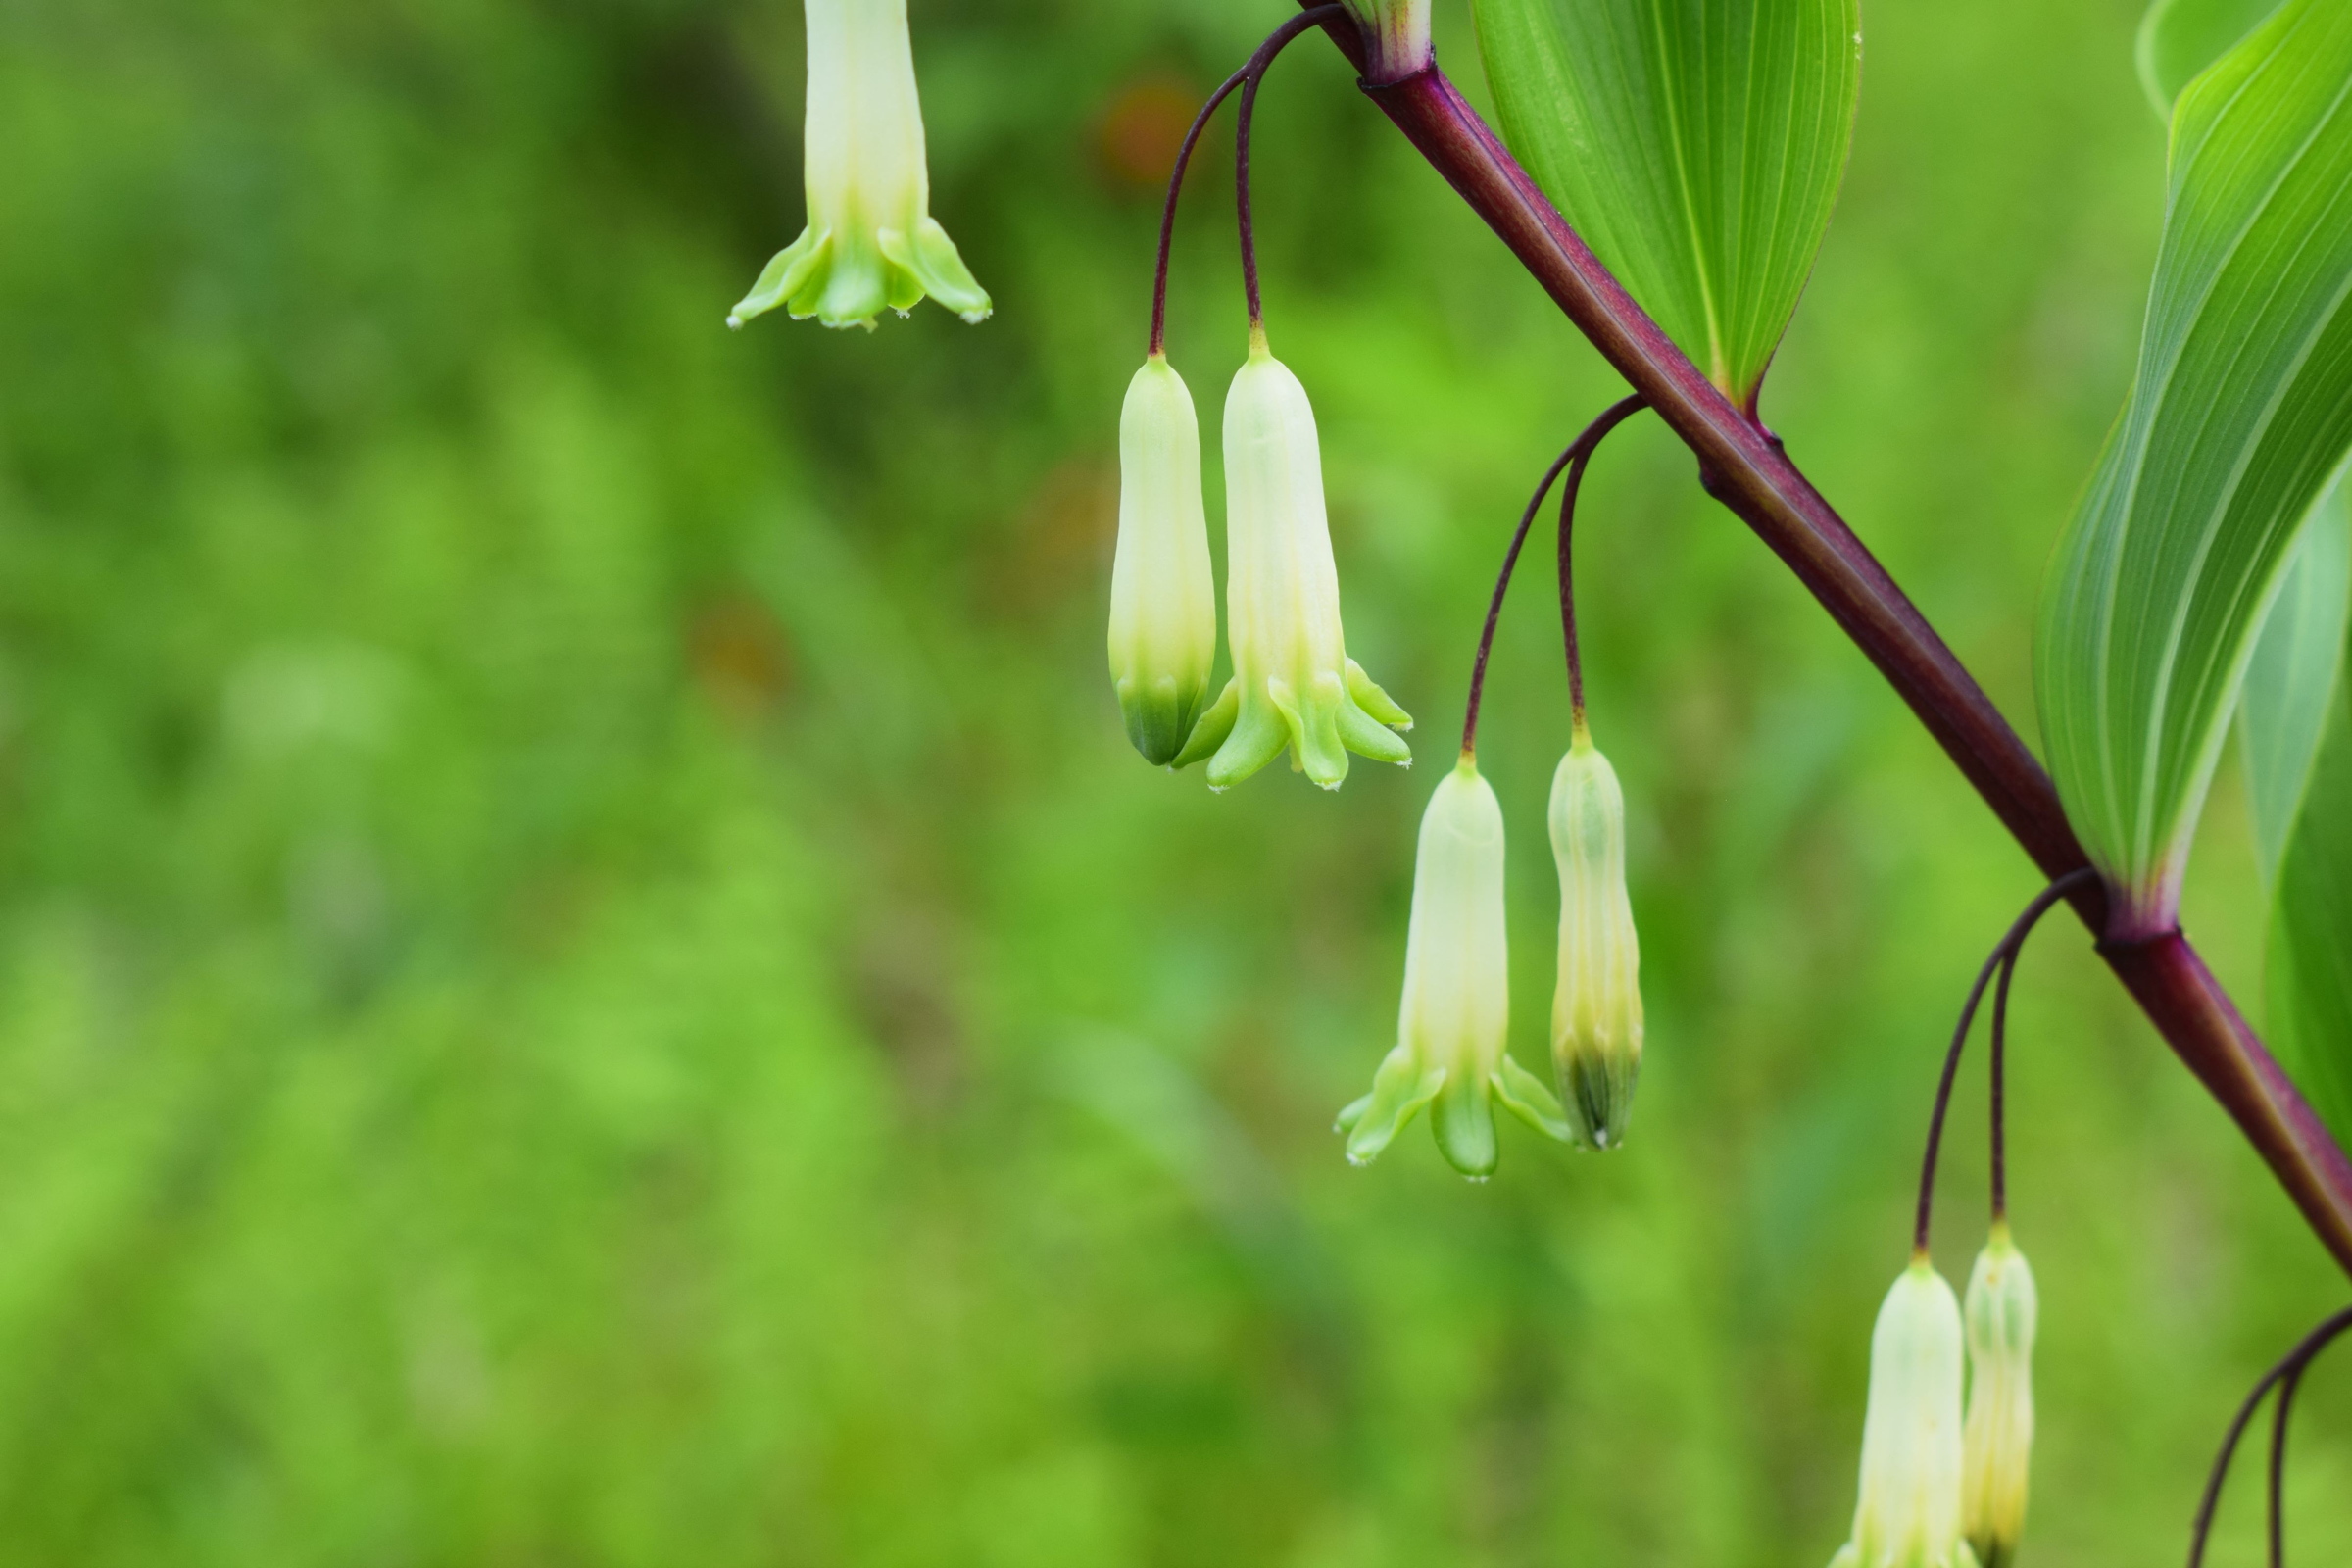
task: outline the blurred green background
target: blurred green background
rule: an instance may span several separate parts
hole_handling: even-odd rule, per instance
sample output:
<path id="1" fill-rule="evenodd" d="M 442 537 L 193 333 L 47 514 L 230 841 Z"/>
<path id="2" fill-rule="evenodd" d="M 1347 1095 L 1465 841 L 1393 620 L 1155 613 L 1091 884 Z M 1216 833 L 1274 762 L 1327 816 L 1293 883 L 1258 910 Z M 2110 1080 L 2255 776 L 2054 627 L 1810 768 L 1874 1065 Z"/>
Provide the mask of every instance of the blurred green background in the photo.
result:
<path id="1" fill-rule="evenodd" d="M 1284 60 L 1261 102 L 1260 219 L 1272 340 L 1317 400 L 1352 651 L 1424 720 L 1412 774 L 1361 764 L 1335 798 L 1276 769 L 1221 799 L 1128 753 L 1102 653 L 1119 397 L 1141 356 L 1160 170 L 1189 107 L 1286 11 L 1271 0 L 914 0 L 936 210 L 999 306 L 977 329 L 931 306 L 871 335 L 720 317 L 799 222 L 800 13 L 786 0 L 13 0 L 0 24 L 0 1546 L 6 1564 L 1285 1565 L 1822 1564 L 1847 1531 L 1871 1317 L 1897 1269 L 1935 1062 L 1967 978 L 2036 878 L 1911 719 L 1649 419 L 1602 455 L 1580 537 L 1594 724 L 1630 793 L 1651 1047 L 1632 1147 L 1579 1157 L 1508 1128 L 1498 1179 L 1462 1184 L 1416 1127 L 1372 1170 L 1348 1169 L 1328 1126 L 1392 1043 L 1414 822 L 1454 725 L 1484 594 L 1527 485 L 1572 430 L 1622 389 L 1312 39 Z M 1860 125 L 1839 218 L 1765 399 L 1766 417 L 2030 733 L 2030 622 L 2043 561 L 2127 383 L 2161 202 L 2162 134 L 2131 73 L 2132 0 L 1873 6 Z M 2028 955 L 2017 999 L 2014 1214 L 2043 1288 L 2033 1564 L 2175 1561 L 2210 1452 L 2244 1387 L 2345 1289 L 2263 1171 L 2066 924 Z M 1555 893 L 1540 822 L 1567 712 L 1545 596 L 1523 589 L 1502 626 L 1481 754 L 1510 815 L 1520 1059 L 1543 1060 Z M 1210 426 L 1245 344 L 1220 131 L 1181 222 L 1170 341 Z M 2289 1480 L 2298 1556 L 2352 1555 L 2352 1364 L 2311 1379 Z M 2191 927 L 2249 1005 L 2259 997 L 2259 906 L 2234 771 L 2227 770 L 2191 890 Z M 1983 1088 L 1972 1071 L 1957 1106 L 1936 1252 L 1957 1280 L 1984 1235 Z M 2219 1561 L 2254 1561 L 2254 1467 L 2240 1467 Z M 1479 95 L 1466 7 L 1447 0 L 1440 51 Z"/>

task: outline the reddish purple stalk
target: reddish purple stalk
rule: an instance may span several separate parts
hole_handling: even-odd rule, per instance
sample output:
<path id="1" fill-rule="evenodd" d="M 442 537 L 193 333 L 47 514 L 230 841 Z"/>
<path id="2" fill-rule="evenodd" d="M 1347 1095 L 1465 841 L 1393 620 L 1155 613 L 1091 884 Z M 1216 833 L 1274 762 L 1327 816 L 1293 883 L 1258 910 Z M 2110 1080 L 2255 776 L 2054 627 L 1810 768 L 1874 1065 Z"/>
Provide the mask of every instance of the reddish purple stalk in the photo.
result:
<path id="1" fill-rule="evenodd" d="M 1174 159 L 1160 225 L 1148 353 L 1156 356 L 1164 351 L 1165 309 L 1175 215 L 1190 159 L 1215 109 L 1239 87 L 1246 87 L 1237 118 L 1237 199 L 1241 249 L 1250 322 L 1253 328 L 1259 324 L 1260 315 L 1248 173 L 1250 127 L 1257 87 L 1274 58 L 1296 37 L 1321 24 L 1346 21 L 1346 6 L 1337 1 L 1312 7 L 1279 25 L 1243 66 L 1210 94 L 1191 123 Z"/>
<path id="2" fill-rule="evenodd" d="M 1973 1021 L 1987 986 L 1998 972 L 2001 985 L 1993 1015 L 1994 1048 L 1990 1118 L 1993 1131 L 1992 1214 L 1996 1220 L 2005 1214 L 2001 1044 L 2009 977 L 2026 941 L 2044 914 L 2071 893 L 2095 880 L 2095 873 L 2086 865 L 2051 883 L 2032 901 L 1992 950 L 1967 996 L 1938 1080 L 1924 1155 L 1915 1215 L 1914 1252 L 1924 1256 L 1929 1249 L 1934 1190 L 1941 1139 L 1956 1076 Z"/>
<path id="3" fill-rule="evenodd" d="M 1610 407 L 1582 437 L 1562 489 L 1556 544 L 1557 588 L 1573 727 L 1580 736 L 1586 729 L 1586 703 L 1573 586 L 1572 544 L 1576 507 L 1585 473 L 1602 438 L 1646 404 L 1638 392 Z"/>
<path id="4" fill-rule="evenodd" d="M 1577 723 L 1582 725 L 1584 710 L 1580 667 L 1578 663 L 1567 568 L 1567 531 L 1573 511 L 1575 493 L 1585 467 L 1601 439 L 1643 405 L 1638 395 L 1621 400 L 1597 416 L 1549 466 L 1530 499 L 1511 539 L 1490 602 L 1477 649 L 1466 705 L 1461 751 L 1473 754 L 1489 660 L 1506 591 L 1532 524 L 1552 485 L 1566 468 L 1571 473 L 1563 499 L 1561 557 L 1561 600 L 1567 646 L 1573 709 Z"/>
<path id="5" fill-rule="evenodd" d="M 2192 1527 L 2188 1568 L 2200 1568 L 2225 1481 L 2237 1445 L 2265 1396 L 2277 1384 L 2280 1398 L 2275 1416 L 2269 1490 L 2269 1542 L 2273 1568 L 2279 1568 L 2283 1554 L 2282 1486 L 2285 1434 L 2295 1393 L 2308 1366 L 2336 1338 L 2352 1328 L 2352 1307 L 2328 1316 L 2257 1383 L 2232 1420 L 2209 1475 Z"/>

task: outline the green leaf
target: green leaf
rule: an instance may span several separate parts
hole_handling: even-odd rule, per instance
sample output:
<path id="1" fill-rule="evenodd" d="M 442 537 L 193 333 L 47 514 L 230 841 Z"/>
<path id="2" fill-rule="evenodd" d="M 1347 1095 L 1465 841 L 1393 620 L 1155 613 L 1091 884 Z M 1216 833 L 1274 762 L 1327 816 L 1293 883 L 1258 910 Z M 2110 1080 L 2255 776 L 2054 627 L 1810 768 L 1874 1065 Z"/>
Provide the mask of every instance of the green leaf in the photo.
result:
<path id="1" fill-rule="evenodd" d="M 2282 587 L 2260 631 L 2240 707 L 2240 725 L 2258 850 L 2272 896 L 2268 963 L 2268 1034 L 2278 1058 L 2340 1136 L 2352 1137 L 2352 695 L 2343 677 L 2352 623 L 2352 495 L 2341 475 L 2310 515 L 2290 558 Z"/>
<path id="2" fill-rule="evenodd" d="M 2269 1034 L 2279 1059 L 2339 1135 L 2352 1136 L 2352 696 L 2343 679 L 2348 630 L 2352 630 L 2352 496 L 2340 477 L 2313 513 L 2292 552 L 2282 587 L 2262 627 L 2241 702 L 2240 724 L 2257 842 L 2272 900 L 2268 969 Z"/>
<path id="3" fill-rule="evenodd" d="M 2275 883 L 2268 959 L 2269 1040 L 2279 1060 L 2340 1138 L 2352 1139 L 2352 689 L 2339 679 L 2329 691 L 2327 725 Z"/>
<path id="4" fill-rule="evenodd" d="M 2169 120 L 2178 96 L 2191 79 L 2244 37 L 2278 7 L 2278 0 L 2155 0 L 2144 17 L 2137 37 L 2136 59 L 2141 81 L 2159 116 Z"/>
<path id="5" fill-rule="evenodd" d="M 2279 593 L 2263 623 L 2249 666 L 2239 710 L 2241 749 L 2246 763 L 2253 823 L 2265 884 L 2275 884 L 2328 721 L 2341 667 L 2348 617 L 2352 619 L 2352 498 L 2339 478 L 2314 510 L 2290 555 Z"/>
<path id="6" fill-rule="evenodd" d="M 1474 0 L 1478 36 L 1506 141 L 1540 185 L 1638 301 L 1721 389 L 1748 408 L 1790 317 L 1827 227 L 1850 142 L 1860 62 L 1858 0 Z"/>
<path id="7" fill-rule="evenodd" d="M 2092 858 L 2119 889 L 2111 935 L 2141 935 L 2172 928 L 2190 837 L 2261 621 L 2293 537 L 2352 438 L 2352 9 L 2341 0 L 2293 0 L 2190 84 L 2175 107 L 2167 214 L 2132 392 L 2064 541 L 2045 593 L 2035 677 L 2050 763 L 2068 813 Z"/>

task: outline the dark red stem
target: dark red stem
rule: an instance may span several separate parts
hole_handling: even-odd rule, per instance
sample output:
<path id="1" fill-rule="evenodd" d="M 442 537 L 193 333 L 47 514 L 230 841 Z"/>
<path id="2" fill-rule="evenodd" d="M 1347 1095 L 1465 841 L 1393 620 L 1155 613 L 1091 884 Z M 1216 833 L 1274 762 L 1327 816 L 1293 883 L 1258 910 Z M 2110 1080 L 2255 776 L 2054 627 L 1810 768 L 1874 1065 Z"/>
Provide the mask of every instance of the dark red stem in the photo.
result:
<path id="1" fill-rule="evenodd" d="M 1562 451 L 1544 473 L 1515 528 L 1490 601 L 1476 652 L 1466 702 L 1461 750 L 1465 755 L 1474 753 L 1476 732 L 1483 702 L 1483 690 L 1493 643 L 1505 594 L 1535 515 L 1563 468 L 1575 458 L 1577 447 L 1573 444 Z"/>
<path id="2" fill-rule="evenodd" d="M 1576 503 L 1589 463 L 1603 437 L 1646 404 L 1638 392 L 1612 406 L 1584 435 L 1562 489 L 1557 539 L 1557 584 L 1573 726 L 1580 734 L 1586 725 L 1586 708 L 1574 600 L 1571 551 Z"/>
<path id="3" fill-rule="evenodd" d="M 2193 1525 L 2188 1568 L 2200 1568 L 2222 1490 L 2236 1446 L 2264 1396 L 2274 1385 L 2284 1383 L 2275 1437 L 2282 1439 L 2293 1391 L 2313 1359 L 2334 1339 L 2352 1327 L 2352 1308 L 2346 1308 L 2324 1320 L 2259 1381 L 2236 1412 L 2209 1474 Z M 2274 1533 L 2274 1551 L 2282 1538 Z"/>
<path id="4" fill-rule="evenodd" d="M 1473 753 L 1487 669 L 1504 597 L 1533 521 L 1549 491 L 1564 469 L 1573 466 L 1570 494 L 1600 439 L 1642 405 L 1639 395 L 1623 399 L 1598 416 L 1548 466 L 1523 512 L 1510 542 L 1491 599 L 1477 648 L 1467 700 L 1461 752 Z M 1574 710 L 1581 723 L 1583 709 L 1581 687 L 1577 675 L 1571 632 L 1570 669 Z"/>
<path id="5" fill-rule="evenodd" d="M 2284 1558 L 2283 1538 L 2284 1525 L 2283 1478 L 2291 1412 L 2300 1382 L 2309 1364 L 2308 1358 L 2287 1372 L 2280 1382 L 2275 1404 L 2267 1491 L 2269 1568 L 2283 1568 Z"/>
<path id="6" fill-rule="evenodd" d="M 1693 452 L 1705 486 L 1772 548 L 1904 699 L 2045 877 L 2056 879 L 2088 864 L 2045 771 L 2001 713 L 1871 554 L 1768 435 L 1708 380 L 1623 290 L 1435 65 L 1401 79 L 1362 89 L 1504 242 L 1585 335 Z M 2352 1273 L 2352 1165 L 2178 931 L 2099 947 L 2103 956 L 2177 1054 L 2232 1117 L 2338 1262 Z M 2069 900 L 2093 933 L 2104 931 L 2108 901 L 2103 885 L 2090 881 Z M 1360 40 L 1343 17 L 1323 25 L 1361 70 Z"/>
<path id="7" fill-rule="evenodd" d="M 1294 39 L 1313 26 L 1346 20 L 1346 6 L 1334 0 L 1308 9 L 1279 25 L 1238 71 L 1212 92 L 1191 122 L 1173 163 L 1161 222 L 1155 268 L 1149 353 L 1157 356 L 1164 350 L 1165 306 L 1175 213 L 1190 159 L 1214 110 L 1238 87 L 1250 84 L 1237 118 L 1240 226 L 1246 284 L 1253 326 L 1258 319 L 1255 261 L 1247 184 L 1248 131 L 1257 83 L 1275 57 Z"/>
<path id="8" fill-rule="evenodd" d="M 1242 73 L 1245 79 L 1237 112 L 1236 132 L 1236 188 L 1238 231 L 1249 321 L 1254 338 L 1263 329 L 1250 183 L 1250 159 L 1255 99 L 1274 58 L 1297 36 L 1318 24 L 1349 24 L 1345 5 L 1335 2 L 1311 7 L 1280 25 L 1255 52 Z"/>
<path id="9" fill-rule="evenodd" d="M 1996 986 L 1989 1039 L 1989 1072 L 1990 1217 L 1996 1224 L 2006 1218 L 2005 1059 L 2008 1004 L 2018 960 L 2018 953 L 2012 952 L 2003 965 Z"/>
<path id="10" fill-rule="evenodd" d="M 1253 339 L 1262 331 L 1262 311 L 1253 233 L 1253 220 L 1250 189 L 1250 131 L 1255 100 L 1262 76 L 1254 73 L 1248 75 L 1237 114 L 1236 142 L 1236 192 L 1238 236 L 1248 317 Z"/>
<path id="11" fill-rule="evenodd" d="M 1245 80 L 1249 69 L 1247 65 L 1224 81 L 1203 104 L 1191 124 L 1174 159 L 1160 227 L 1155 269 L 1148 354 L 1154 356 L 1164 353 L 1166 302 L 1174 224 L 1178 201 L 1190 159 L 1202 132 L 1217 107 Z"/>
<path id="12" fill-rule="evenodd" d="M 1914 1252 L 1924 1255 L 1929 1248 L 1934 1188 L 1941 1139 L 1957 1072 L 1976 1012 L 1987 986 L 1998 970 L 2004 977 L 2003 998 L 2005 1002 L 2006 975 L 2037 922 L 2055 905 L 2096 877 L 2086 865 L 2052 882 L 2029 904 L 1998 942 L 1981 969 L 1964 1003 L 1939 1077 L 1927 1139 L 1915 1215 Z M 1996 1003 L 1995 1027 L 1999 1028 L 2000 1012 Z M 1995 1217 L 2003 1211 L 1996 1204 Z"/>

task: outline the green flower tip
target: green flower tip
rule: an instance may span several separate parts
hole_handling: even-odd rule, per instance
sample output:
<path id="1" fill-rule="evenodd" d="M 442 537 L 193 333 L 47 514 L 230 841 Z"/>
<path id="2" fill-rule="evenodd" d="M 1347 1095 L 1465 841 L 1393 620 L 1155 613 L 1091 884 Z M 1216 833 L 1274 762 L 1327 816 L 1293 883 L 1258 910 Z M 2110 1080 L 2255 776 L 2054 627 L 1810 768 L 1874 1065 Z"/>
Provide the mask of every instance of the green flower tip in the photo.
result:
<path id="1" fill-rule="evenodd" d="M 809 228 L 769 262 L 749 293 L 728 313 L 726 325 L 739 331 L 747 320 L 781 307 L 796 318 L 814 318 L 827 327 L 872 329 L 885 306 L 904 318 L 925 296 L 936 300 L 969 322 L 977 323 L 993 313 L 990 298 L 972 277 L 951 239 L 934 220 L 918 218 L 912 239 L 898 229 L 879 228 L 844 239 L 834 230 Z"/>

